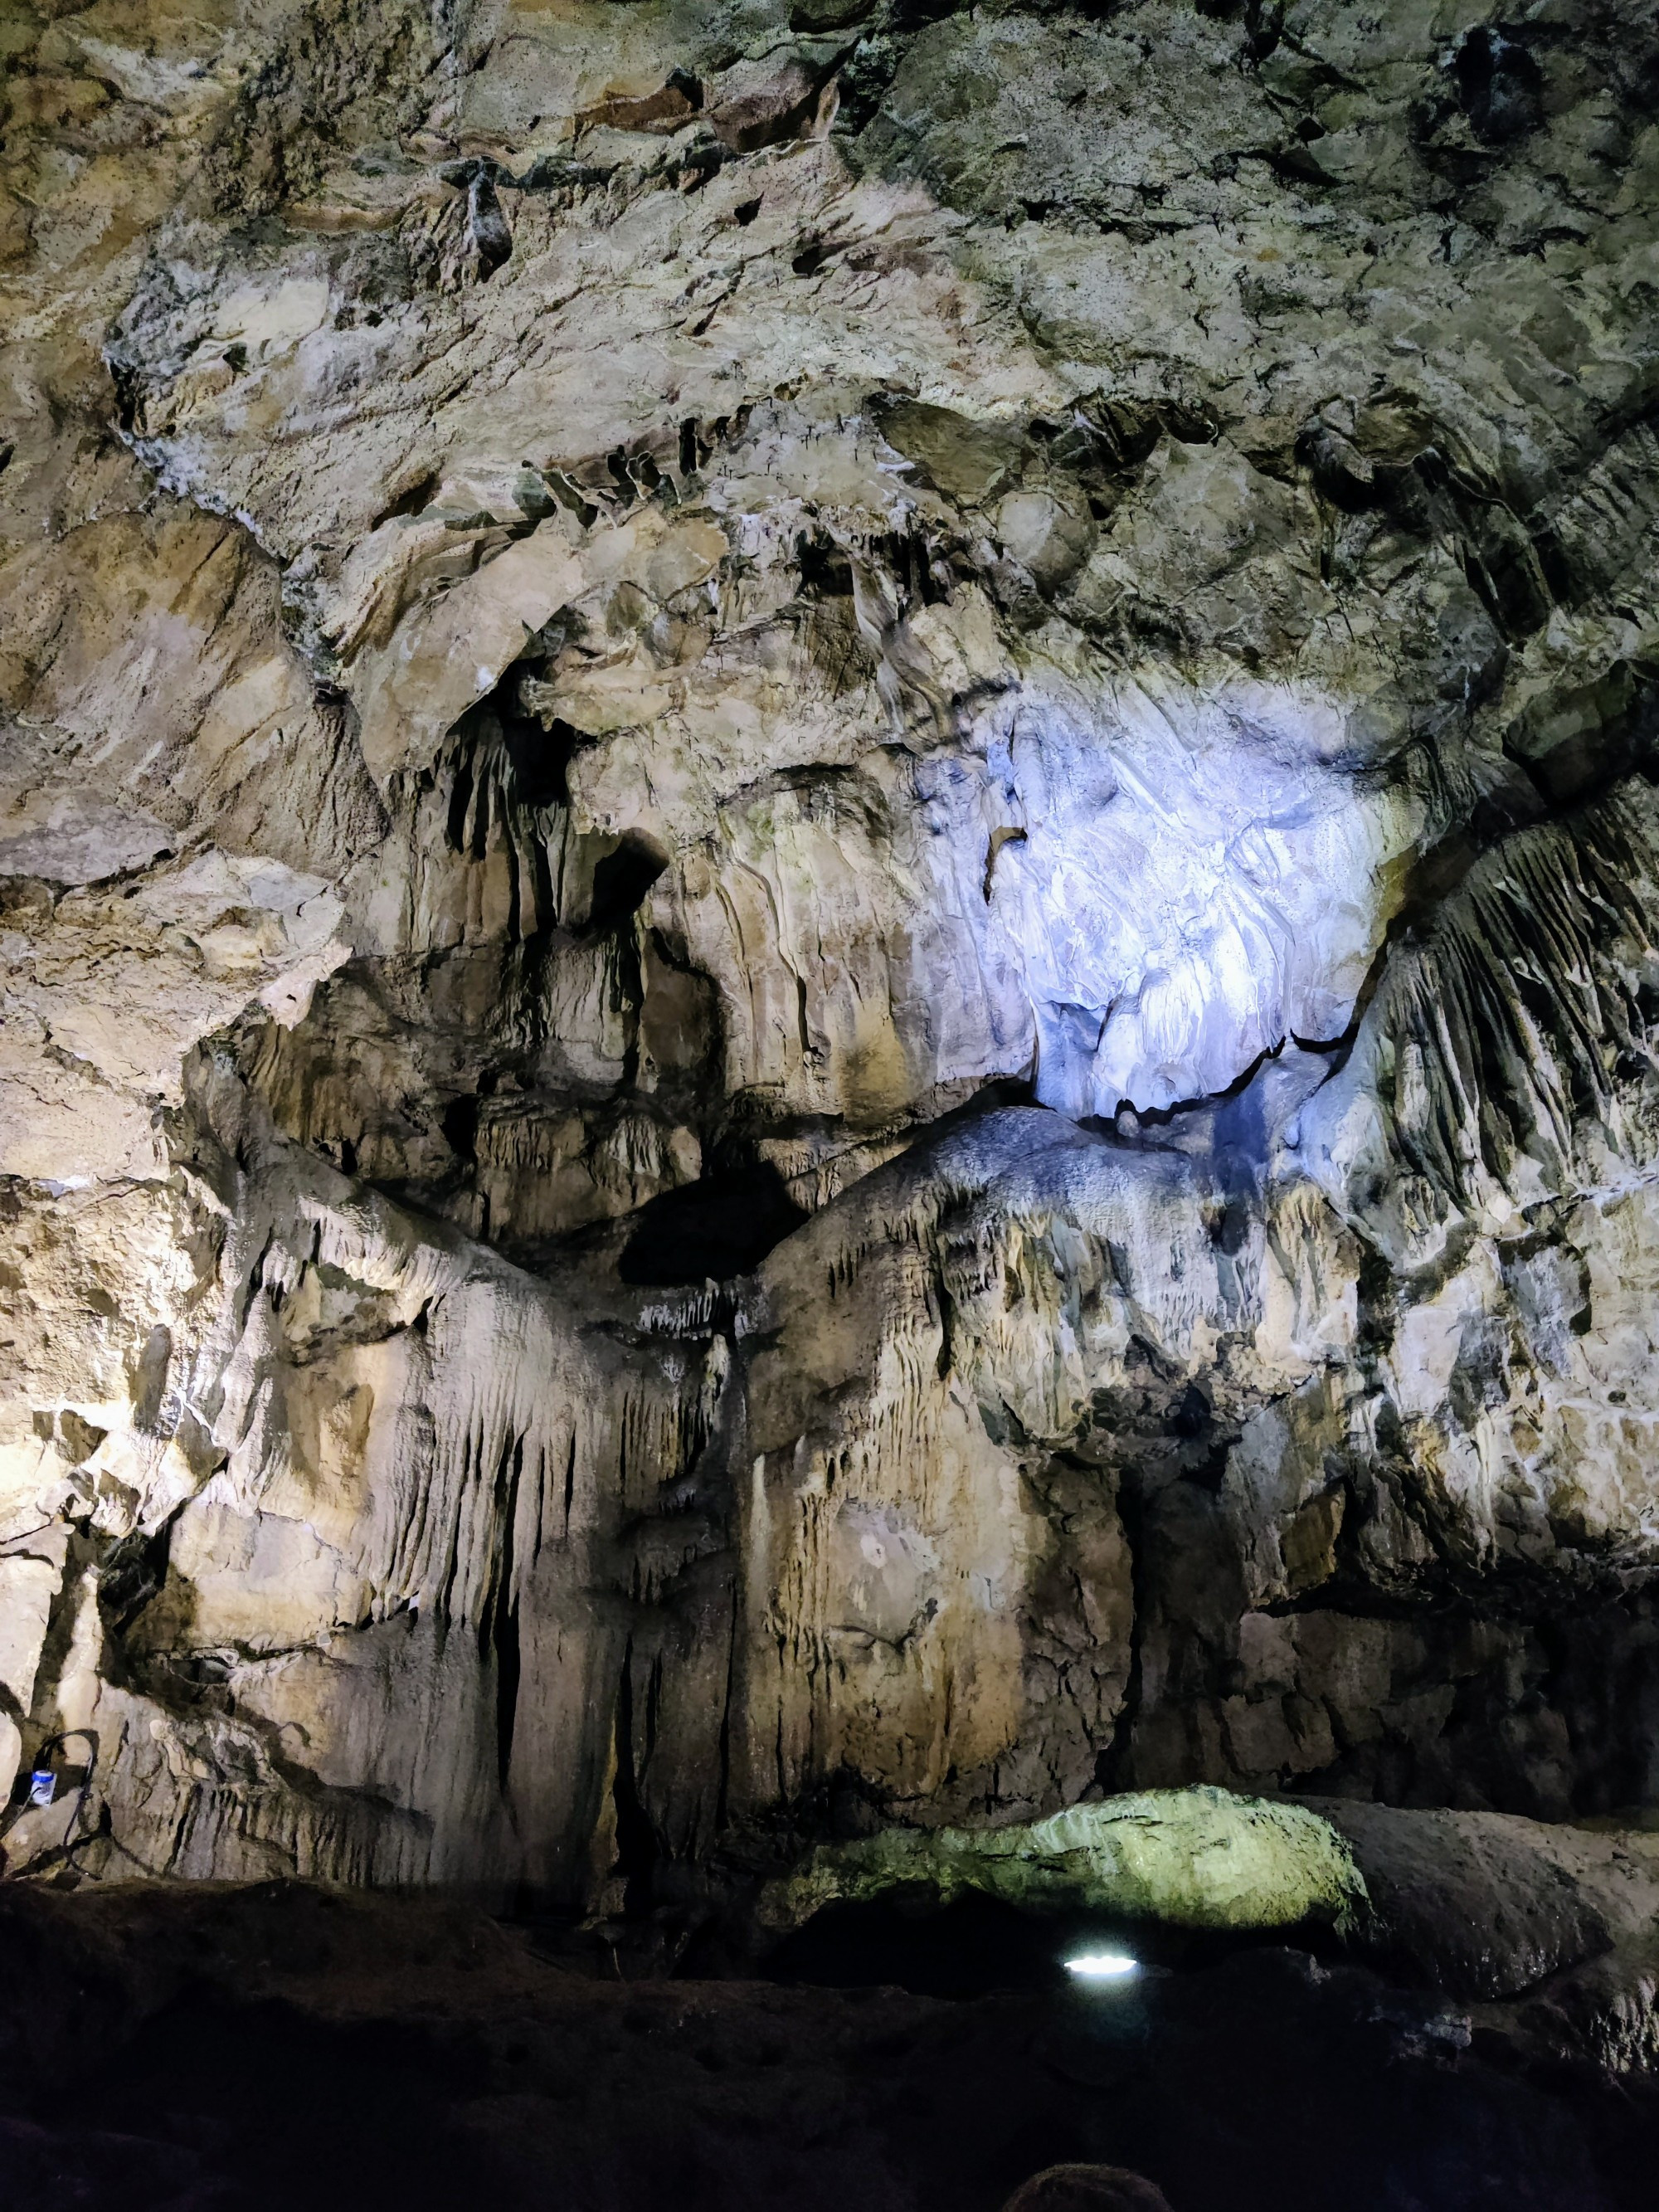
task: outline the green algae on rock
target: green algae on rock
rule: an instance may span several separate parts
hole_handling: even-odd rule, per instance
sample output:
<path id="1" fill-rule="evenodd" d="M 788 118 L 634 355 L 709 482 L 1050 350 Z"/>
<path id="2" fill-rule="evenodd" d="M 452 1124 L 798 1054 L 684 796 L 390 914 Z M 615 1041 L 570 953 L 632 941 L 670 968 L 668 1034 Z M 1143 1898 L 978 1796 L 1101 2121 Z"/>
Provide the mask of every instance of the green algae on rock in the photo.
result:
<path id="1" fill-rule="evenodd" d="M 950 1827 L 931 1832 L 891 1829 L 855 1843 L 817 1849 L 799 1874 L 769 1887 L 761 1904 L 761 1923 L 775 1934 L 787 1933 L 830 1905 L 869 1901 L 902 1889 L 932 1890 L 942 1906 L 970 1892 L 1038 1913 L 1108 1912 L 1190 1929 L 1244 1932 L 1322 1920 L 1345 1929 L 1368 1905 L 1364 1883 L 1346 1842 L 1328 1821 L 1297 1805 L 1269 1802 L 1205 1786 L 1133 1794 L 1072 1808 L 1042 1820 L 981 1832 Z"/>

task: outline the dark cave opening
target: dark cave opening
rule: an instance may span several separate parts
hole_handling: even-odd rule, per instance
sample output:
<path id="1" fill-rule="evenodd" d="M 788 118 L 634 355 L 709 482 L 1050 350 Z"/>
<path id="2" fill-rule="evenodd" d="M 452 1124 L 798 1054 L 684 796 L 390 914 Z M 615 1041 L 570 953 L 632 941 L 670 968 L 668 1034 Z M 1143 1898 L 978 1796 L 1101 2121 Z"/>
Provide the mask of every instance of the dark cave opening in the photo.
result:
<path id="1" fill-rule="evenodd" d="M 713 1176 L 652 1199 L 641 1209 L 620 1261 L 621 1279 L 631 1285 L 664 1287 L 728 1279 L 750 1272 L 781 1242 L 810 1218 L 791 1194 L 778 1170 L 769 1163 Z"/>
<path id="2" fill-rule="evenodd" d="M 526 806 L 568 805 L 569 799 L 568 773 L 570 762 L 581 742 L 580 733 L 556 717 L 545 726 L 532 717 L 514 711 L 503 711 L 498 698 L 503 741 L 514 769 L 516 796 Z"/>
<path id="3" fill-rule="evenodd" d="M 1336 1955 L 1330 1929 L 1310 1920 L 1291 1928 L 1217 1931 L 1182 1929 L 1100 1913 L 1039 1914 L 975 1891 L 942 1905 L 931 1891 L 896 1889 L 873 1899 L 831 1903 L 782 1940 L 763 1961 L 768 1978 L 783 1984 L 831 1989 L 899 1988 L 914 1995 L 962 2002 L 1003 1992 L 1057 1996 L 1068 1991 L 1100 2006 L 1131 2004 L 1144 1979 L 1214 1967 L 1242 1952 L 1290 1947 L 1309 1955 Z M 1066 1960 L 1105 1953 L 1133 1960 L 1134 1971 L 1107 1980 L 1080 1978 L 1068 1970 Z"/>
<path id="4" fill-rule="evenodd" d="M 836 1989 L 896 1987 L 917 1995 L 964 2001 L 995 1990 L 1060 1991 L 1066 1988 L 1065 1937 L 1060 1926 L 976 1893 L 941 1906 L 932 1896 L 911 1897 L 897 1893 L 877 1900 L 836 1903 L 823 1909 L 781 1942 L 766 1962 L 769 1977 L 780 1982 Z M 1130 1948 L 1121 1930 L 1112 1930 L 1113 1940 Z"/>
<path id="5" fill-rule="evenodd" d="M 625 833 L 616 850 L 599 860 L 594 867 L 588 926 L 595 934 L 617 927 L 636 912 L 668 865 L 667 856 L 646 836 L 632 831 Z"/>

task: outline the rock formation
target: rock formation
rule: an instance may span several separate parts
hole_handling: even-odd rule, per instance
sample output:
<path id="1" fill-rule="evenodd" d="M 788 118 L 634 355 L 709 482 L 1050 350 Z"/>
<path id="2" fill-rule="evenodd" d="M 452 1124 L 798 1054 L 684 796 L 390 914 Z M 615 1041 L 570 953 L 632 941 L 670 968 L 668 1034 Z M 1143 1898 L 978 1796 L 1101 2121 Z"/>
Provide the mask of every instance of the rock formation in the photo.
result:
<path id="1" fill-rule="evenodd" d="M 0 862 L 7 975 L 0 1070 L 5 1309 L 0 1403 L 0 1738 L 10 1870 L 430 1885 L 685 1929 L 823 1846 L 897 1830 L 984 1830 L 1186 1784 L 1431 1814 L 1639 1823 L 1659 1805 L 1659 33 L 1639 0 L 1393 6 L 1024 0 L 26 0 L 8 13 L 0 196 Z"/>

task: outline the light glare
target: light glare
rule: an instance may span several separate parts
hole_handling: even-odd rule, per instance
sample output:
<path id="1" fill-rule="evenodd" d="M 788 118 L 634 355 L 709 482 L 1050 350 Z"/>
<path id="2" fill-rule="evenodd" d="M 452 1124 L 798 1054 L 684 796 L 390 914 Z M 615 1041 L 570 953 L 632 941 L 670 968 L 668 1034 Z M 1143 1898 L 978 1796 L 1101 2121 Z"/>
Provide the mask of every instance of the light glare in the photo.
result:
<path id="1" fill-rule="evenodd" d="M 1128 1954 L 1117 1952 L 1101 1952 L 1082 1954 L 1065 1961 L 1066 1971 L 1082 1979 L 1098 1980 L 1120 1978 L 1138 1972 L 1138 1961 Z"/>

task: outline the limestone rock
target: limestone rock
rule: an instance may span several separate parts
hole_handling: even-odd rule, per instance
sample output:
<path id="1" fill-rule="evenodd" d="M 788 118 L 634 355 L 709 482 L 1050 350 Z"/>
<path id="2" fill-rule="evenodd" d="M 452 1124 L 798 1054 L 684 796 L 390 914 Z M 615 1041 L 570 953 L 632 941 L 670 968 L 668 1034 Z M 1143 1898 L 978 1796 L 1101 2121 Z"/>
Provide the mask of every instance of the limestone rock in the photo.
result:
<path id="1" fill-rule="evenodd" d="M 823 1849 L 763 1908 L 763 1925 L 785 1931 L 834 1902 L 855 1902 L 920 1886 L 935 1890 L 943 1905 L 968 1892 L 985 1893 L 1034 1912 L 1097 1914 L 1203 1929 L 1280 1929 L 1321 1918 L 1342 1929 L 1367 1902 L 1364 1884 L 1334 1830 L 1300 1808 L 1231 1798 L 1217 1790 L 1121 1796 L 1103 1804 L 1079 1806 L 1036 1824 L 978 1832 L 944 1830 L 925 1836 L 894 1832 L 864 1842 Z"/>
<path id="2" fill-rule="evenodd" d="M 0 160 L 0 938 L 6 958 L 0 1044 L 0 1765 L 54 1775 L 51 1802 L 5 1814 L 13 1871 L 447 1884 L 690 1937 L 823 1845 L 1007 1836 L 1190 1787 L 1408 1814 L 1376 1862 L 1398 1955 L 1483 2004 L 1560 2003 L 1535 2032 L 1649 2064 L 1652 1977 L 1589 1842 L 1552 1854 L 1481 1820 L 1638 1821 L 1659 1794 L 1654 1360 L 1659 543 L 1653 271 L 1659 216 L 1650 10 L 1210 6 L 726 0 L 713 8 L 276 0 L 250 12 L 102 0 L 12 11 Z M 1455 1898 L 1514 1875 L 1515 1927 L 1457 1937 Z"/>

